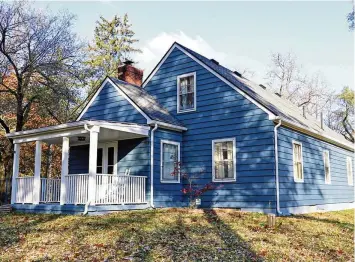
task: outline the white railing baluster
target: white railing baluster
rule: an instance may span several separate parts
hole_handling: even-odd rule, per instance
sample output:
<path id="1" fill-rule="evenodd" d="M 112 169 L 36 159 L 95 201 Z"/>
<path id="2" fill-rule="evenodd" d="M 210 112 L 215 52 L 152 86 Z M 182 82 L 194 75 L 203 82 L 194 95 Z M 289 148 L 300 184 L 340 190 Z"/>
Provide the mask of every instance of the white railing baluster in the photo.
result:
<path id="1" fill-rule="evenodd" d="M 41 178 L 41 191 L 40 202 L 45 203 L 61 202 L 60 201 L 60 179 L 54 178 Z"/>
<path id="2" fill-rule="evenodd" d="M 66 176 L 66 183 L 68 188 L 67 195 L 67 204 L 86 204 L 88 200 L 88 179 L 89 175 L 87 174 L 70 174 Z"/>
<path id="3" fill-rule="evenodd" d="M 139 176 L 103 174 L 97 174 L 95 179 L 96 183 L 95 204 L 133 204 L 146 203 L 146 176 Z M 67 188 L 66 204 L 87 204 L 89 191 L 88 193 L 89 174 L 70 174 L 65 176 Z M 60 202 L 61 178 L 41 178 L 41 186 L 40 203 L 53 203 Z M 33 187 L 34 177 L 17 177 L 16 198 L 15 196 L 16 203 L 33 203 Z"/>
<path id="4" fill-rule="evenodd" d="M 34 177 L 32 176 L 30 177 L 18 177 L 16 178 L 17 184 L 16 182 L 17 188 L 15 188 L 16 192 L 15 202 L 24 204 L 27 203 L 32 203 L 33 201 L 33 185 Z"/>
<path id="5" fill-rule="evenodd" d="M 96 174 L 96 189 L 95 204 L 125 204 L 146 203 L 145 200 L 146 189 L 145 184 L 146 177 L 142 176 L 130 176 L 124 175 L 124 176 L 108 174 Z"/>

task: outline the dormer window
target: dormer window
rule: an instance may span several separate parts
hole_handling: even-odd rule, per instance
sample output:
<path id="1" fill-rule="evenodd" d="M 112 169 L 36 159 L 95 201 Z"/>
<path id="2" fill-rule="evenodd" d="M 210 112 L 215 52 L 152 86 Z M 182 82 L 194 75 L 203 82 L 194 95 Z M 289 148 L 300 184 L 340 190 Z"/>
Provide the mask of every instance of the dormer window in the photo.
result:
<path id="1" fill-rule="evenodd" d="M 177 81 L 177 112 L 180 113 L 195 111 L 196 109 L 196 74 L 195 72 L 193 73 L 186 74 L 184 75 L 178 76 Z"/>

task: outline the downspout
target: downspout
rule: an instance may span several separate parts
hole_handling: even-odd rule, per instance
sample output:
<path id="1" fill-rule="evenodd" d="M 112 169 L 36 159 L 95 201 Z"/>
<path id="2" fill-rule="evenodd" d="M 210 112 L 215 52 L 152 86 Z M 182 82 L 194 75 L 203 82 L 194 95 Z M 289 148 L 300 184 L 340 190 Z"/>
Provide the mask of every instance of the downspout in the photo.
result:
<path id="1" fill-rule="evenodd" d="M 278 117 L 275 119 L 280 121 L 278 123 L 274 128 L 274 141 L 275 159 L 275 166 L 276 192 L 276 210 L 278 215 L 282 215 L 282 213 L 280 209 L 280 202 L 279 183 L 279 171 L 278 152 L 278 127 L 280 127 L 282 122 L 280 118 Z"/>
<path id="2" fill-rule="evenodd" d="M 158 124 L 155 123 L 155 127 L 151 130 L 150 138 L 151 138 L 150 144 L 151 148 L 150 149 L 151 157 L 151 161 L 150 178 L 151 181 L 150 186 L 150 204 L 153 209 L 154 207 L 154 197 L 153 193 L 154 177 L 154 133 L 157 128 L 158 128 Z"/>

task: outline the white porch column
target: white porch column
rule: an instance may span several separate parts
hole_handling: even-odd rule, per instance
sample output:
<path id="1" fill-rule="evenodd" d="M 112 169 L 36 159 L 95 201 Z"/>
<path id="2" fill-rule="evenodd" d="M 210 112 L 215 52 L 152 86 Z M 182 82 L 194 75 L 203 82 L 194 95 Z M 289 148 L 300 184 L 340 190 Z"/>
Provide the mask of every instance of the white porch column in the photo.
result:
<path id="1" fill-rule="evenodd" d="M 69 163 L 69 138 L 67 137 L 63 137 L 62 148 L 62 157 L 61 176 L 61 182 L 60 205 L 64 205 L 66 202 L 66 176 L 68 175 L 69 167 L 68 169 Z"/>
<path id="2" fill-rule="evenodd" d="M 97 157 L 98 139 L 99 127 L 95 126 L 90 129 L 90 136 L 89 157 L 89 178 L 88 197 L 88 201 L 90 201 L 90 205 L 95 205 L 96 187 L 96 182 L 97 162 Z"/>
<path id="3" fill-rule="evenodd" d="M 12 184 L 11 203 L 12 204 L 16 203 L 17 184 L 17 179 L 19 171 L 19 166 L 20 148 L 20 144 L 16 143 L 15 145 L 14 143 L 14 150 L 13 165 L 13 169 Z"/>
<path id="4" fill-rule="evenodd" d="M 36 140 L 35 159 L 35 167 L 33 185 L 33 204 L 39 204 L 40 200 L 41 182 L 40 177 L 41 169 L 41 165 L 42 145 L 42 141 L 38 140 L 37 142 Z"/>

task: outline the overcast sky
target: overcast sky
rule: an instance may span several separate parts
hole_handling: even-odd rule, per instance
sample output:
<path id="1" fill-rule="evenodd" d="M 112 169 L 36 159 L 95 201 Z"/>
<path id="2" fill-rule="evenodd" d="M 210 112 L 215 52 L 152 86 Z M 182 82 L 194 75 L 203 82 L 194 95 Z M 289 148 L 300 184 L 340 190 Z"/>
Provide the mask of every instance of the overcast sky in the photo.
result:
<path id="1" fill-rule="evenodd" d="M 265 75 L 270 62 L 270 52 L 293 52 L 304 69 L 309 72 L 321 72 L 327 80 L 330 88 L 340 90 L 345 84 L 354 88 L 354 42 L 353 33 L 349 32 L 346 17 L 352 8 L 351 1 L 325 2 L 175 2 L 123 2 L 102 1 L 98 2 L 36 2 L 34 6 L 55 12 L 66 9 L 75 14 L 77 18 L 74 29 L 80 37 L 88 40 L 92 40 L 95 24 L 101 15 L 110 20 L 115 14 L 122 15 L 127 12 L 137 37 L 140 41 L 137 47 L 141 48 L 143 53 L 135 58 L 139 63 L 139 67 L 144 68 L 146 77 L 174 41 L 178 42 L 210 58 L 214 58 L 227 67 L 241 71 L 247 69 L 255 72 L 253 79 L 259 83 L 265 83 Z"/>

